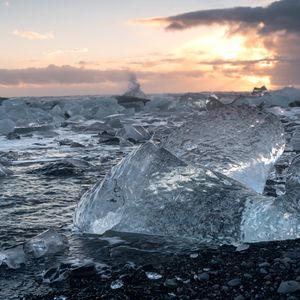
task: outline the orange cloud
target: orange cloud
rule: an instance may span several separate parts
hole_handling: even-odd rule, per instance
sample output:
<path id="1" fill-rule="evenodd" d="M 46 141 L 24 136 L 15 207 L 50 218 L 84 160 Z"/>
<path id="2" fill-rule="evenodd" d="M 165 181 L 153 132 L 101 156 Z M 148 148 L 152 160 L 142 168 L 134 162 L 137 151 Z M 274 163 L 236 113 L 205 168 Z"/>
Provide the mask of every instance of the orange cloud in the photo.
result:
<path id="1" fill-rule="evenodd" d="M 55 33 L 51 32 L 45 34 L 37 33 L 39 32 L 30 31 L 14 30 L 13 33 L 14 35 L 31 40 L 47 40 L 54 39 L 54 34 Z"/>
<path id="2" fill-rule="evenodd" d="M 73 54 L 88 53 L 89 49 L 87 48 L 75 48 L 71 49 L 63 49 L 65 50 L 60 49 L 52 51 L 47 52 L 43 53 L 46 55 L 53 56 L 63 54 Z"/>

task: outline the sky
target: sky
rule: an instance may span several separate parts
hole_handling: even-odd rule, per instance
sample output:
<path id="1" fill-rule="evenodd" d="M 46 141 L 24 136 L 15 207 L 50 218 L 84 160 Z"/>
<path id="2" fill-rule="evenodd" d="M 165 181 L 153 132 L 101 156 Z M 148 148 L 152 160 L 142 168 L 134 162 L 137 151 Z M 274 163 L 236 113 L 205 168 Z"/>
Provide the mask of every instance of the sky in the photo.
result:
<path id="1" fill-rule="evenodd" d="M 49 96 L 89 94 L 119 94 L 125 91 L 129 80 L 134 73 L 146 93 L 218 91 L 247 91 L 256 86 L 266 85 L 269 89 L 277 89 L 286 86 L 300 87 L 300 0 L 212 0 L 208 1 L 200 0 L 56 0 L 47 1 L 27 0 L 0 0 L 0 96 Z"/>

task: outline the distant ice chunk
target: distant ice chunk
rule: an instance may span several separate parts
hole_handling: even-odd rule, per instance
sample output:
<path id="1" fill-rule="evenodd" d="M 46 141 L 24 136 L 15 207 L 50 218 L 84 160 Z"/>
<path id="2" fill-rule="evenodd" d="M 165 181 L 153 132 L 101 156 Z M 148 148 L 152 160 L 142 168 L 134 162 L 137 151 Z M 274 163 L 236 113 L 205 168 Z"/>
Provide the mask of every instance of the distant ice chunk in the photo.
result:
<path id="1" fill-rule="evenodd" d="M 184 161 L 193 165 L 208 167 L 236 180 L 262 194 L 269 171 L 273 164 L 282 153 L 285 145 L 284 130 L 279 119 L 275 116 L 262 112 L 255 108 L 244 106 L 237 107 L 229 105 L 225 105 L 214 109 L 202 115 L 197 114 L 185 122 L 182 126 L 170 129 L 164 128 L 157 131 L 154 135 L 154 140 L 160 141 L 160 145 Z"/>
<path id="2" fill-rule="evenodd" d="M 300 106 L 300 90 L 293 88 L 287 87 L 280 90 L 272 92 L 266 93 L 260 97 L 253 96 L 240 98 L 235 101 L 234 104 L 237 105 L 246 104 L 252 106 L 262 106 L 266 108 L 272 107 L 275 106 L 286 107 L 284 108 L 291 107 Z"/>
<path id="3" fill-rule="evenodd" d="M 134 125 L 128 124 L 124 124 L 124 127 L 118 130 L 116 134 L 116 136 L 120 137 L 122 139 L 131 141 L 135 143 L 145 142 L 151 138 L 151 136 L 147 129 L 140 125 L 138 125 L 132 124 Z"/>
<path id="4" fill-rule="evenodd" d="M 50 229 L 34 237 L 28 241 L 24 244 L 24 248 L 26 252 L 32 255 L 36 258 L 47 256 L 51 256 L 56 254 L 61 253 L 68 249 L 69 245 L 68 241 L 65 235 L 58 233 L 55 229 Z"/>
<path id="5" fill-rule="evenodd" d="M 10 119 L 0 119 L 0 135 L 6 135 L 14 131 L 15 126 L 16 126 L 15 122 L 14 122 Z"/>
<path id="6" fill-rule="evenodd" d="M 264 86 L 260 87 L 255 87 L 252 92 L 252 95 L 257 96 L 265 96 L 263 95 L 268 94 L 268 89 Z"/>

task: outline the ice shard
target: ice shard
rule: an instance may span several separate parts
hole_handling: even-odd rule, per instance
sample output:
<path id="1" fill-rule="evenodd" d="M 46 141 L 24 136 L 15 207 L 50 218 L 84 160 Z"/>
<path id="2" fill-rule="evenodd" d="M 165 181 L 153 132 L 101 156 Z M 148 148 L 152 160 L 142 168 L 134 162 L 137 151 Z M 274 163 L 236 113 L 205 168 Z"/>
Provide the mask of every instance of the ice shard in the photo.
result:
<path id="1" fill-rule="evenodd" d="M 0 177 L 4 177 L 12 174 L 12 172 L 0 164 Z"/>
<path id="2" fill-rule="evenodd" d="M 269 171 L 273 164 L 282 153 L 285 145 L 284 130 L 279 120 L 276 116 L 262 112 L 256 108 L 244 106 L 236 107 L 228 105 L 216 108 L 202 115 L 194 115 L 194 117 L 184 122 L 182 126 L 169 130 L 165 128 L 158 130 L 154 136 L 155 140 L 160 141 L 160 145 L 168 150 L 176 156 L 184 161 L 193 165 L 201 166 L 205 166 L 234 179 L 257 192 L 262 194 Z"/>
<path id="3" fill-rule="evenodd" d="M 297 155 L 292 161 L 290 166 L 288 169 L 286 180 L 286 186 L 285 184 L 286 191 L 285 195 L 283 197 L 283 202 L 285 205 L 286 209 L 290 211 L 291 212 L 299 213 L 300 211 L 300 155 Z"/>

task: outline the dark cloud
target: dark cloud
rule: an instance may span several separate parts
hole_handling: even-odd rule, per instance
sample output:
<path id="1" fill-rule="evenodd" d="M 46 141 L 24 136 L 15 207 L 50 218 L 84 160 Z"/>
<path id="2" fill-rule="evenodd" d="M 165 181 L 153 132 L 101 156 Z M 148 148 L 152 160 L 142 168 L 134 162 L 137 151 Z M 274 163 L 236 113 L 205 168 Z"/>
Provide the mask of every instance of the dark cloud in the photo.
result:
<path id="1" fill-rule="evenodd" d="M 300 31 L 300 0 L 282 0 L 280 1 L 276 1 L 265 7 L 239 7 L 223 9 L 204 10 L 181 14 L 164 18 L 156 18 L 149 21 L 156 22 L 163 22 L 167 24 L 166 30 L 181 30 L 201 25 L 224 24 L 238 24 L 242 27 L 253 27 L 258 26 L 263 23 L 265 27 L 259 27 L 259 32 L 264 35 L 272 32 L 284 30 L 291 33 Z"/>
<path id="2" fill-rule="evenodd" d="M 44 68 L 9 69 L 0 69 L 0 85 L 9 85 L 32 84 L 40 85 L 47 84 L 85 84 L 105 82 L 118 82 L 127 81 L 131 73 L 129 70 L 95 70 L 91 69 L 77 68 L 70 66 L 61 66 L 49 65 L 48 67 Z"/>
<path id="3" fill-rule="evenodd" d="M 0 85 L 5 86 L 16 86 L 24 84 L 27 85 L 36 85 L 59 84 L 63 85 L 84 84 L 95 84 L 111 82 L 114 83 L 127 82 L 133 73 L 131 70 L 99 70 L 82 68 L 78 68 L 70 66 L 60 66 L 50 65 L 45 68 L 8 69 L 0 69 Z M 200 77 L 204 74 L 200 71 L 190 70 L 192 71 L 164 72 L 159 73 L 157 72 L 144 72 L 140 71 L 135 73 L 139 79 L 146 80 L 153 80 L 156 78 L 162 78 L 168 76 L 174 79 L 179 79 L 183 77 L 188 78 L 196 78 Z"/>

